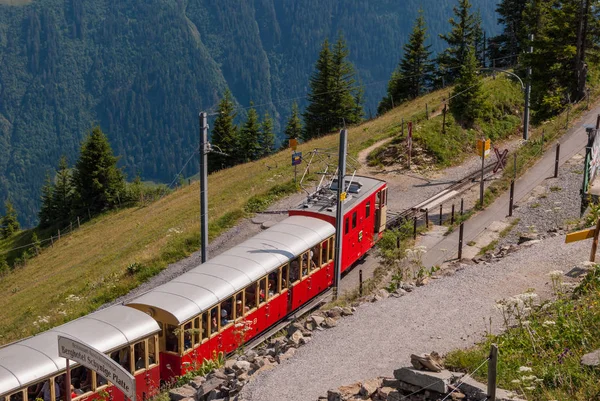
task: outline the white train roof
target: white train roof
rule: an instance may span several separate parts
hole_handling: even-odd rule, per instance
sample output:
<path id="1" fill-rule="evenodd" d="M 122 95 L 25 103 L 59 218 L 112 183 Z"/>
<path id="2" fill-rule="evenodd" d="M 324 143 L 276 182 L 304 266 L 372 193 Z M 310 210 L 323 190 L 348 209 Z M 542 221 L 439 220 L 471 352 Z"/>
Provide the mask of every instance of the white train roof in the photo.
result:
<path id="1" fill-rule="evenodd" d="M 95 348 L 103 353 L 107 353 L 151 335 L 161 330 L 156 321 L 146 314 L 134 309 L 123 306 L 117 305 L 93 313 L 35 336 L 8 345 L 0 349 L 0 397 L 9 394 L 48 377 L 58 374 L 66 368 L 66 360 L 58 355 L 58 335 L 64 335 L 72 337 Z"/>
<path id="2" fill-rule="evenodd" d="M 303 216 L 291 216 L 281 222 L 171 281 L 154 289 L 127 303 L 127 305 L 147 312 L 154 316 L 157 311 L 167 314 L 162 318 L 168 323 L 180 325 L 264 276 L 308 249 L 318 244 L 335 233 L 334 226 L 324 220 Z"/>

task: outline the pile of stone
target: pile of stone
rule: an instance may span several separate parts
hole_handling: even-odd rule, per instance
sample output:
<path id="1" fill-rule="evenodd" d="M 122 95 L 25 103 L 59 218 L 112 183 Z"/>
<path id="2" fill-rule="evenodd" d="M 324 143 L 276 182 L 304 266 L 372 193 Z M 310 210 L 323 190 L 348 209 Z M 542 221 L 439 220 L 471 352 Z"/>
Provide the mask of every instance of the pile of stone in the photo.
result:
<path id="1" fill-rule="evenodd" d="M 312 314 L 303 321 L 293 323 L 287 327 L 287 335 L 271 339 L 256 350 L 247 350 L 236 358 L 227 360 L 224 366 L 212 372 L 205 377 L 201 376 L 195 377 L 189 384 L 170 390 L 169 394 L 171 401 L 231 401 L 238 400 L 237 396 L 245 384 L 250 380 L 251 376 L 263 371 L 269 370 L 293 356 L 297 348 L 311 341 L 313 331 L 335 327 L 342 317 L 352 315 L 356 308 L 344 307 L 335 307 L 329 310 Z"/>
<path id="2" fill-rule="evenodd" d="M 437 353 L 433 352 L 431 354 L 411 355 L 412 367 L 405 367 L 395 370 L 392 378 L 381 377 L 363 382 L 359 382 L 333 390 L 328 391 L 327 395 L 320 397 L 318 401 L 357 401 L 361 400 L 382 401 L 438 401 L 443 400 L 454 401 L 458 400 L 471 401 L 482 401 L 487 400 L 487 386 L 476 381 L 469 376 L 462 373 L 451 372 L 442 368 L 443 362 Z M 522 401 L 514 394 L 498 388 L 495 396 L 497 401 Z"/>

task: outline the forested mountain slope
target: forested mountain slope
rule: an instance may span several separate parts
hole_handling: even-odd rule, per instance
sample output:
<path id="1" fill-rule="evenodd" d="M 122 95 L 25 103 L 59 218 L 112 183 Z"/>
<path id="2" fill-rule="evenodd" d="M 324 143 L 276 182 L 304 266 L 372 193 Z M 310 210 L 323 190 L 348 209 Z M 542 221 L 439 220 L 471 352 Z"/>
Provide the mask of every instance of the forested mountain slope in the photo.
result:
<path id="1" fill-rule="evenodd" d="M 0 205 L 8 197 L 14 202 L 22 224 L 35 224 L 41 190 L 46 172 L 53 174 L 61 154 L 65 154 L 72 165 L 76 158 L 81 140 L 93 124 L 99 124 L 107 135 L 129 178 L 139 173 L 143 180 L 170 181 L 181 168 L 197 144 L 197 112 L 213 109 L 225 89 L 229 88 L 240 105 L 247 106 L 252 99 L 262 113 L 269 111 L 276 118 L 276 128 L 288 116 L 291 103 L 285 99 L 306 95 L 309 77 L 323 39 L 343 32 L 350 50 L 350 60 L 356 65 L 361 82 L 365 84 L 365 110 L 374 112 L 392 71 L 401 56 L 400 51 L 410 32 L 419 7 L 423 7 L 434 51 L 444 48 L 438 34 L 446 31 L 455 1 L 448 0 L 142 0 L 40 0 L 26 1 L 0 0 Z M 484 27 L 489 35 L 496 33 L 495 0 L 473 0 L 474 9 L 480 9 Z M 197 171 L 192 162 L 183 174 L 190 175 Z"/>

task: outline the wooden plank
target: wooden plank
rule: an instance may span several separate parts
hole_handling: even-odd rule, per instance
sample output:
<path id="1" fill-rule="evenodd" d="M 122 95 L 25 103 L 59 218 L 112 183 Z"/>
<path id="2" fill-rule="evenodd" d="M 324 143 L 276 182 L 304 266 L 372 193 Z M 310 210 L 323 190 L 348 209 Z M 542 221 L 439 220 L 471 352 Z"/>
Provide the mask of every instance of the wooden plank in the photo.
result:
<path id="1" fill-rule="evenodd" d="M 596 230 L 595 228 L 591 228 L 589 229 L 583 230 L 567 234 L 565 239 L 565 243 L 569 243 L 588 239 L 593 238 Z"/>

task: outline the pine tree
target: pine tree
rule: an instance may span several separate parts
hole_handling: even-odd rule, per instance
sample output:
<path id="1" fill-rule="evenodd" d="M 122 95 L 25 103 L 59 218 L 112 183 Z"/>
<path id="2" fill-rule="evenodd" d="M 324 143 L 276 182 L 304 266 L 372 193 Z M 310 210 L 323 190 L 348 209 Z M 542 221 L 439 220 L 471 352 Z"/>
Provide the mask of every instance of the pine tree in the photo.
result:
<path id="1" fill-rule="evenodd" d="M 66 157 L 62 156 L 59 162 L 58 170 L 56 174 L 52 200 L 53 200 L 53 207 L 52 209 L 54 213 L 53 219 L 56 224 L 61 222 L 68 221 L 72 215 L 73 210 L 74 190 L 72 172 L 68 165 Z"/>
<path id="2" fill-rule="evenodd" d="M 388 83 L 387 96 L 380 103 L 378 107 L 378 115 L 392 108 L 392 104 L 397 105 L 407 100 L 412 100 L 424 93 L 432 81 L 432 76 L 433 66 L 430 58 L 431 56 L 430 45 L 424 45 L 427 38 L 427 32 L 424 18 L 421 10 L 416 20 L 411 34 L 408 43 L 405 44 L 403 51 L 403 57 Z"/>
<path id="3" fill-rule="evenodd" d="M 240 141 L 237 127 L 234 122 L 237 115 L 234 110 L 234 105 L 231 92 L 227 89 L 218 106 L 218 115 L 215 121 L 211 136 L 211 144 L 216 150 L 227 154 L 228 156 L 213 154 L 209 156 L 209 167 L 210 171 L 215 171 L 224 168 L 230 167 L 240 162 L 241 157 L 240 152 Z"/>
<path id="4" fill-rule="evenodd" d="M 5 274 L 10 270 L 10 268 L 7 262 L 5 255 L 1 254 L 0 255 L 0 277 Z"/>
<path id="5" fill-rule="evenodd" d="M 275 152 L 275 135 L 273 129 L 273 120 L 267 111 L 263 117 L 261 125 L 259 142 L 260 146 L 259 158 L 265 157 Z"/>
<path id="6" fill-rule="evenodd" d="M 473 37 L 474 39 L 473 44 L 475 51 L 475 55 L 479 63 L 479 65 L 485 67 L 484 63 L 485 59 L 485 53 L 486 39 L 484 31 L 482 27 L 482 20 L 481 15 L 479 9 L 474 15 L 474 28 Z"/>
<path id="7" fill-rule="evenodd" d="M 5 203 L 5 214 L 1 220 L 2 232 L 2 238 L 8 238 L 20 229 L 20 226 L 18 220 L 16 211 L 13 206 L 11 202 L 7 200 Z"/>
<path id="8" fill-rule="evenodd" d="M 460 74 L 460 68 L 466 61 L 469 48 L 475 45 L 475 38 L 477 26 L 475 17 L 471 10 L 471 4 L 469 0 L 459 0 L 458 5 L 453 8 L 455 17 L 448 20 L 452 28 L 448 34 L 441 34 L 440 37 L 447 42 L 448 47 L 438 58 L 438 63 L 441 69 L 445 71 L 445 76 L 446 84 L 455 80 Z"/>
<path id="9" fill-rule="evenodd" d="M 45 228 L 51 225 L 55 218 L 56 213 L 54 209 L 53 196 L 54 198 L 54 187 L 51 180 L 50 175 L 46 173 L 45 182 L 42 188 L 41 207 L 39 213 L 38 212 L 39 226 L 41 228 Z"/>
<path id="10" fill-rule="evenodd" d="M 247 118 L 241 130 L 240 141 L 243 153 L 241 162 L 256 160 L 260 157 L 260 126 L 258 114 L 251 101 L 250 108 L 247 113 Z"/>
<path id="11" fill-rule="evenodd" d="M 331 89 L 331 106 L 333 114 L 333 125 L 327 132 L 343 127 L 344 125 L 355 124 L 360 122 L 364 113 L 360 102 L 362 101 L 362 90 L 357 85 L 355 67 L 348 61 L 349 51 L 341 33 L 332 50 Z"/>
<path id="12" fill-rule="evenodd" d="M 303 131 L 302 126 L 301 119 L 300 121 L 298 106 L 295 101 L 292 106 L 292 113 L 287 123 L 284 133 L 285 137 L 280 149 L 287 149 L 289 146 L 289 141 L 292 139 L 296 139 L 298 140 L 302 138 Z"/>
<path id="13" fill-rule="evenodd" d="M 482 80 L 478 73 L 478 62 L 475 56 L 475 51 L 472 46 L 468 48 L 465 63 L 460 71 L 460 76 L 457 78 L 450 102 L 450 110 L 453 114 L 455 119 L 467 127 L 472 126 L 476 119 L 481 115 L 483 98 L 481 86 Z"/>
<path id="14" fill-rule="evenodd" d="M 502 0 L 497 6 L 496 11 L 499 16 L 498 23 L 503 26 L 502 33 L 490 40 L 490 57 L 500 59 L 495 62 L 496 67 L 501 67 L 516 64 L 517 56 L 525 49 L 523 44 L 526 39 L 526 34 L 523 22 L 523 16 L 528 2 L 521 0 Z"/>
<path id="15" fill-rule="evenodd" d="M 334 125 L 331 107 L 332 105 L 331 86 L 332 74 L 332 56 L 330 46 L 327 38 L 323 44 L 317 61 L 315 67 L 315 71 L 309 80 L 310 90 L 308 97 L 308 105 L 303 115 L 304 119 L 304 128 L 303 139 L 308 140 L 325 134 L 333 130 Z"/>
<path id="16" fill-rule="evenodd" d="M 81 146 L 80 155 L 73 172 L 73 182 L 77 198 L 77 208 L 82 211 L 88 209 L 95 214 L 114 207 L 119 204 L 119 196 L 125 193 L 124 177 L 122 171 L 116 167 L 117 162 L 107 138 L 99 127 L 94 127 Z"/>
<path id="17" fill-rule="evenodd" d="M 37 256 L 41 250 L 41 242 L 40 242 L 36 232 L 34 231 L 32 235 L 31 242 L 33 245 L 33 251 Z"/>

